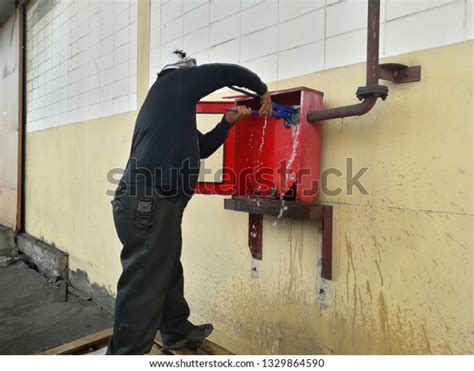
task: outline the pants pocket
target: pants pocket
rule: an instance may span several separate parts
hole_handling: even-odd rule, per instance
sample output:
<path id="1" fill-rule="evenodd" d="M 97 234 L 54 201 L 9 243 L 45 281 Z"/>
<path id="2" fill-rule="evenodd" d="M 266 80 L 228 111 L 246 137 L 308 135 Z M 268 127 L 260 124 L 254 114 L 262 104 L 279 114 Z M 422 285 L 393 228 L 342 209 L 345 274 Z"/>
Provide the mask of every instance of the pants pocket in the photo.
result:
<path id="1" fill-rule="evenodd" d="M 152 199 L 142 200 L 138 199 L 137 202 L 135 212 L 134 222 L 137 228 L 144 229 L 148 229 L 152 224 L 153 220 L 154 200 Z"/>
<path id="2" fill-rule="evenodd" d="M 121 200 L 116 198 L 111 201 L 111 202 L 114 214 L 119 215 L 117 214 L 122 214 L 126 207 L 122 201 L 119 201 Z"/>

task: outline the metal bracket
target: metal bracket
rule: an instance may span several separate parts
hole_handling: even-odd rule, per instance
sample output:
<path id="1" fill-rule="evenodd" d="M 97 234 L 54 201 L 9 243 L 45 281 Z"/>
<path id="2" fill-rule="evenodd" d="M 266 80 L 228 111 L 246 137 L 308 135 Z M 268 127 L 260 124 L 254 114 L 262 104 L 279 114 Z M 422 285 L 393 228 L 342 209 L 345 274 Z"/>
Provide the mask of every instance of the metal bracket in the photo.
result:
<path id="1" fill-rule="evenodd" d="M 249 212 L 249 221 L 248 238 L 249 248 L 253 258 L 262 261 L 263 215 L 267 215 L 277 217 L 280 215 L 281 201 L 277 199 L 240 197 L 235 196 L 230 199 L 224 199 L 224 209 L 245 212 Z M 285 200 L 285 210 L 281 216 L 283 218 L 320 220 L 322 227 L 322 243 L 321 256 L 322 266 L 321 277 L 329 280 L 332 279 L 332 225 L 333 213 L 332 206 L 328 205 L 302 205 L 290 200 Z"/>
<path id="2" fill-rule="evenodd" d="M 410 67 L 402 64 L 394 63 L 385 63 L 379 65 L 379 78 L 385 80 L 391 81 L 397 83 L 404 83 L 420 81 L 421 79 L 421 66 L 419 65 Z"/>
<path id="3" fill-rule="evenodd" d="M 253 258 L 258 260 L 262 260 L 262 251 L 263 223 L 263 215 L 249 213 L 248 239 L 248 243 L 251 254 Z"/>

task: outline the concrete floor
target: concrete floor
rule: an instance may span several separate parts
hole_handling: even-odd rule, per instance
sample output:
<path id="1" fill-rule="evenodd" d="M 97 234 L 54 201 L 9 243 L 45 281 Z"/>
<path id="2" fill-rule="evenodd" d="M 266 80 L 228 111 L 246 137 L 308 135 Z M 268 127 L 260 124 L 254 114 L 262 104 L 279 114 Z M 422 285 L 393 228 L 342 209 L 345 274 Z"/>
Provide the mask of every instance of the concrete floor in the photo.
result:
<path id="1" fill-rule="evenodd" d="M 24 262 L 20 261 L 6 267 L 0 267 L 0 355 L 9 354 L 22 355 L 39 353 L 44 350 L 76 339 L 112 326 L 112 317 L 92 302 L 86 301 L 68 293 L 66 301 L 61 301 L 59 288 L 38 272 L 29 268 Z"/>

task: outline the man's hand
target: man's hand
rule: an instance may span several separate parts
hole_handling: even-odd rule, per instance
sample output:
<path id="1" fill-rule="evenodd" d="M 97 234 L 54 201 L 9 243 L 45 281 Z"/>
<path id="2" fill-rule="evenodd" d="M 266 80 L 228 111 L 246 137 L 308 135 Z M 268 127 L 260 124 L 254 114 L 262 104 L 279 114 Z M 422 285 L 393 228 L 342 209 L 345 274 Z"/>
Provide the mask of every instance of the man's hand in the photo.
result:
<path id="1" fill-rule="evenodd" d="M 266 93 L 261 96 L 261 106 L 259 111 L 259 115 L 262 116 L 271 116 L 273 110 L 272 109 L 272 101 L 269 92 L 267 91 Z"/>
<path id="2" fill-rule="evenodd" d="M 237 121 L 251 116 L 252 114 L 252 109 L 249 108 L 245 106 L 237 106 L 236 109 L 238 111 L 234 112 L 230 111 L 226 112 L 225 116 L 225 120 L 232 125 L 236 123 Z"/>

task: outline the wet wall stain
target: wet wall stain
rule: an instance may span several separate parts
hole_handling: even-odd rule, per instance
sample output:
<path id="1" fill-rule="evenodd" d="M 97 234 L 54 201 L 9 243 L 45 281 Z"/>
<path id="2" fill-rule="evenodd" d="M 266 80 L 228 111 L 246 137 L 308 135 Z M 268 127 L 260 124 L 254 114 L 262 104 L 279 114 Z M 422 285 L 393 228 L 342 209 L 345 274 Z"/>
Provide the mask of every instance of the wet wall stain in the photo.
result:
<path id="1" fill-rule="evenodd" d="M 109 313 L 113 314 L 115 305 L 115 296 L 111 292 L 106 286 L 95 283 L 90 280 L 87 272 L 80 269 L 74 270 L 69 270 L 69 280 L 74 287 L 92 298 L 92 300 L 98 304 L 105 309 Z"/>

